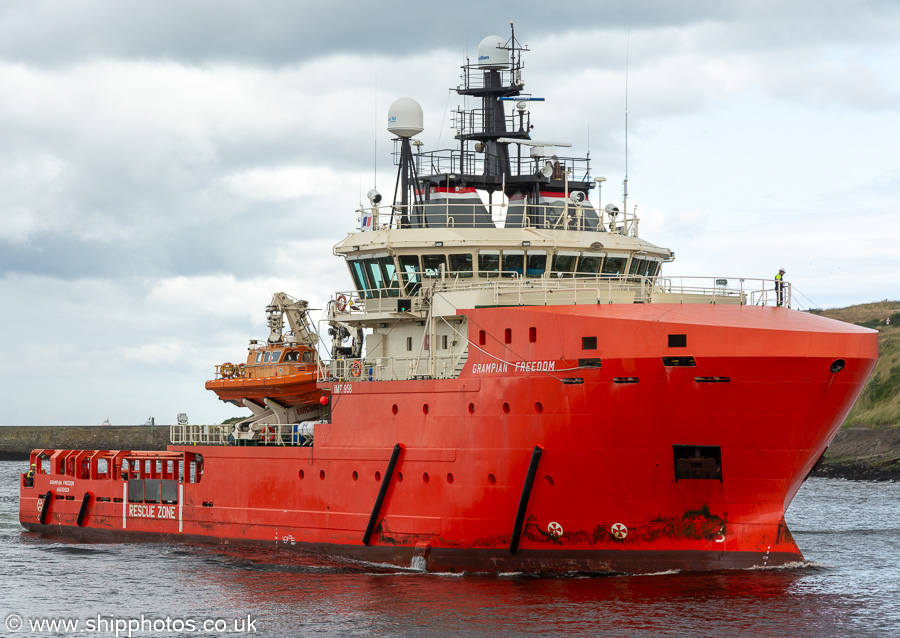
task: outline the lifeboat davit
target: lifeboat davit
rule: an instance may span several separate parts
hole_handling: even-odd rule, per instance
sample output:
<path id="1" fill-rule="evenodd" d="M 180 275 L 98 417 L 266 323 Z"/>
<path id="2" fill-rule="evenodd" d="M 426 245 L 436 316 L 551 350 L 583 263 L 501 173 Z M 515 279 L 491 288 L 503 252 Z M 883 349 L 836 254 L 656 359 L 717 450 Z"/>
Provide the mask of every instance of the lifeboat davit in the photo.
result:
<path id="1" fill-rule="evenodd" d="M 291 298 L 284 293 L 276 293 L 265 310 L 270 331 L 267 343 L 251 340 L 246 362 L 238 364 L 227 362 L 216 366 L 215 378 L 206 382 L 205 388 L 216 393 L 221 400 L 243 407 L 253 404 L 261 406 L 274 401 L 278 406 L 291 407 L 317 403 L 322 393 L 316 388 L 317 376 L 317 363 L 316 348 L 318 338 L 308 313 L 308 301 Z M 289 325 L 289 331 L 285 335 L 284 326 L 285 318 Z"/>

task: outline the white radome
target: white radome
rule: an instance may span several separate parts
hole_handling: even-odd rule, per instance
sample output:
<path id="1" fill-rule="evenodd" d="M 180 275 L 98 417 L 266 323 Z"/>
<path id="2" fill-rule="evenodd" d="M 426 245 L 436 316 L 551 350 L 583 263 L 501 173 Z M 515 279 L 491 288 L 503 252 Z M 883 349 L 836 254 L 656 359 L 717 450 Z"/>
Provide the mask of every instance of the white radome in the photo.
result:
<path id="1" fill-rule="evenodd" d="M 478 56 L 477 65 L 482 68 L 493 69 L 504 69 L 509 68 L 510 63 L 509 58 L 509 51 L 504 48 L 506 44 L 506 39 L 496 35 L 486 36 L 479 44 L 477 52 Z"/>
<path id="2" fill-rule="evenodd" d="M 415 136 L 423 131 L 423 111 L 421 105 L 411 98 L 399 98 L 392 103 L 388 111 L 388 131 L 397 136 L 403 138 L 409 138 Z"/>

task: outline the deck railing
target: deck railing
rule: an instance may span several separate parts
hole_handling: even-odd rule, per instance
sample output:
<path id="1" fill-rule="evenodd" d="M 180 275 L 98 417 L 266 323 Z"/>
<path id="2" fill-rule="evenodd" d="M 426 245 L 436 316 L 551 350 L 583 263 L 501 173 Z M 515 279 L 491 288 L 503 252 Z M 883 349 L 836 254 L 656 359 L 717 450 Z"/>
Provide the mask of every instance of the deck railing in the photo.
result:
<path id="1" fill-rule="evenodd" d="M 224 445 L 232 431 L 234 426 L 230 424 L 202 425 L 180 424 L 170 425 L 170 440 L 172 444 L 181 445 Z"/>
<path id="2" fill-rule="evenodd" d="M 175 445 L 239 445 L 249 443 L 258 446 L 303 446 L 311 444 L 313 437 L 312 428 L 303 424 L 284 424 L 270 423 L 268 424 L 254 424 L 251 429 L 252 435 L 235 439 L 231 436 L 234 431 L 234 424 L 197 425 L 177 424 L 170 427 L 170 442 Z"/>
<path id="3" fill-rule="evenodd" d="M 602 209 L 595 209 L 589 201 L 578 205 L 570 197 L 561 197 L 557 200 L 546 204 L 521 203 L 485 204 L 481 202 L 432 201 L 404 206 L 398 205 L 357 209 L 361 230 L 377 230 L 383 228 L 529 228 L 539 230 L 555 230 L 588 231 L 634 236 L 638 234 L 639 220 L 634 212 L 618 211 L 613 215 Z"/>
<path id="4" fill-rule="evenodd" d="M 784 281 L 780 300 L 773 280 L 717 277 L 650 277 L 635 275 L 619 275 L 615 276 L 562 273 L 536 278 L 527 278 L 511 272 L 476 273 L 467 271 L 440 273 L 404 273 L 402 286 L 395 280 L 387 287 L 337 292 L 335 310 L 337 316 L 361 317 L 368 313 L 398 311 L 397 298 L 410 298 L 409 311 L 424 311 L 426 297 L 445 292 L 482 292 L 489 295 L 489 301 L 498 305 L 557 305 L 591 303 L 702 303 L 792 307 L 792 286 Z"/>
<path id="5" fill-rule="evenodd" d="M 352 382 L 359 381 L 378 381 L 434 378 L 439 379 L 456 378 L 467 360 L 467 350 L 459 353 L 441 355 L 414 357 L 374 357 L 370 359 L 356 358 L 327 360 L 322 362 L 320 381 Z"/>

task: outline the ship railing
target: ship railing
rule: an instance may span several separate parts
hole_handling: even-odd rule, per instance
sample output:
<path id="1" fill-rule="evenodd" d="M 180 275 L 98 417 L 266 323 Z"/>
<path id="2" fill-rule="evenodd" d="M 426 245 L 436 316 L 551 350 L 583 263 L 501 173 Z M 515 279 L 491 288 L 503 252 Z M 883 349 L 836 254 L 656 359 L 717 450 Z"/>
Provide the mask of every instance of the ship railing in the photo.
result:
<path id="1" fill-rule="evenodd" d="M 233 432 L 234 426 L 230 424 L 198 425 L 191 424 L 175 424 L 170 426 L 170 440 L 172 444 L 179 445 L 223 445 L 227 444 L 229 435 Z"/>
<path id="2" fill-rule="evenodd" d="M 237 378 L 241 378 L 245 377 L 246 367 L 244 363 L 235 364 L 228 362 L 225 363 L 215 365 L 215 374 L 214 379 L 217 380 Z"/>
<path id="3" fill-rule="evenodd" d="M 390 287 L 337 292 L 336 315 L 351 319 L 374 313 L 408 313 L 420 315 L 428 311 L 429 298 L 442 292 L 482 292 L 490 297 L 478 303 L 489 302 L 500 305 L 553 305 L 587 303 L 711 303 L 777 306 L 779 302 L 774 280 L 724 277 L 655 277 L 632 274 L 617 275 L 598 273 L 549 272 L 540 276 L 526 277 L 515 271 L 492 271 L 488 273 L 465 271 L 439 271 L 405 272 L 400 283 L 392 281 Z M 781 305 L 791 308 L 792 292 L 790 283 L 784 281 Z"/>
<path id="4" fill-rule="evenodd" d="M 423 152 L 415 154 L 416 170 L 419 175 L 432 175 L 424 179 L 431 183 L 440 186 L 440 179 L 450 177 L 450 186 L 456 185 L 453 181 L 457 175 L 485 175 L 487 165 L 486 154 L 468 150 L 462 151 L 456 147 Z M 509 167 L 511 177 L 538 175 L 542 170 L 548 172 L 551 180 L 561 180 L 565 177 L 583 184 L 592 180 L 590 173 L 590 160 L 582 157 L 552 155 L 538 157 L 532 156 L 527 146 L 511 148 Z M 400 146 L 394 145 L 394 164 L 398 165 L 400 157 Z M 510 185 L 509 190 L 514 190 Z"/>
<path id="5" fill-rule="evenodd" d="M 470 202 L 436 201 L 404 205 L 365 207 L 357 210 L 361 230 L 368 230 L 412 228 L 517 228 L 541 230 L 561 230 L 609 233 L 637 237 L 640 220 L 635 213 L 619 212 L 611 214 L 604 209 L 597 210 L 588 202 L 577 204 L 570 198 L 561 197 L 549 203 L 541 204 L 530 203 L 523 200 L 519 203 L 486 204 L 480 201 Z"/>
<path id="6" fill-rule="evenodd" d="M 340 382 L 338 383 L 420 379 L 443 379 L 456 378 L 467 358 L 467 351 L 429 356 L 428 351 L 424 350 L 420 356 L 396 357 L 385 357 L 336 359 L 323 361 L 321 381 Z"/>
<path id="7" fill-rule="evenodd" d="M 173 445 L 237 445 L 276 446 L 305 446 L 312 445 L 313 439 L 312 429 L 308 424 L 254 423 L 248 431 L 238 434 L 237 439 L 233 437 L 235 425 L 231 424 L 205 425 L 171 425 L 170 440 Z"/>
<path id="8" fill-rule="evenodd" d="M 654 277 L 646 289 L 649 295 L 645 303 L 726 303 L 743 305 L 792 307 L 792 285 L 788 282 L 783 282 L 780 296 L 776 286 L 776 282 L 771 279 L 733 277 L 666 277 Z"/>

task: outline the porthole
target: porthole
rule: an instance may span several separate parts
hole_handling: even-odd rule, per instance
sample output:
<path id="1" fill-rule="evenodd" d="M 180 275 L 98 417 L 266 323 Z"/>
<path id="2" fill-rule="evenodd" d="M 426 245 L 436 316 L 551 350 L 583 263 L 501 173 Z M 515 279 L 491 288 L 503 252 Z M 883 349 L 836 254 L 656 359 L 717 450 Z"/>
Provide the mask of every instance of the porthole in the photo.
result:
<path id="1" fill-rule="evenodd" d="M 381 475 L 379 471 L 376 471 L 375 474 L 375 478 L 376 482 L 380 482 L 381 478 Z"/>
<path id="2" fill-rule="evenodd" d="M 426 402 L 426 404 L 423 404 L 423 409 L 422 407 L 423 413 L 423 414 L 427 415 L 429 412 L 429 406 Z"/>
<path id="3" fill-rule="evenodd" d="M 494 474 L 489 472 L 488 477 L 488 482 L 491 486 L 496 484 L 496 478 Z"/>
<path id="4" fill-rule="evenodd" d="M 393 404 L 391 409 L 393 415 L 397 415 L 398 413 L 398 406 L 395 404 Z"/>
<path id="5" fill-rule="evenodd" d="M 359 480 L 358 479 L 358 472 L 354 470 L 352 474 L 352 479 L 355 481 Z"/>
<path id="6" fill-rule="evenodd" d="M 534 406 L 535 407 L 535 411 L 540 414 L 543 410 L 543 406 L 541 402 L 536 402 Z"/>
<path id="7" fill-rule="evenodd" d="M 305 475 L 304 470 L 302 469 L 300 469 L 298 475 L 300 479 L 303 479 Z"/>
<path id="8" fill-rule="evenodd" d="M 502 408 L 503 412 L 507 415 L 510 411 L 510 407 L 508 403 L 506 402 L 504 402 Z"/>
<path id="9" fill-rule="evenodd" d="M 320 470 L 319 475 L 320 480 L 324 480 L 325 478 L 325 474 L 324 470 Z"/>
<path id="10" fill-rule="evenodd" d="M 454 479 L 453 475 L 452 473 L 448 473 L 446 478 L 448 483 L 451 484 L 453 483 Z"/>
<path id="11" fill-rule="evenodd" d="M 424 472 L 422 478 L 424 483 L 428 483 L 430 479 L 429 474 L 426 472 Z"/>
<path id="12" fill-rule="evenodd" d="M 470 414 L 474 414 L 475 410 L 475 408 L 474 403 L 469 403 L 468 406 L 468 411 Z"/>
<path id="13" fill-rule="evenodd" d="M 842 359 L 837 359 L 831 364 L 830 369 L 832 373 L 836 373 L 841 371 L 845 366 L 845 361 Z"/>

